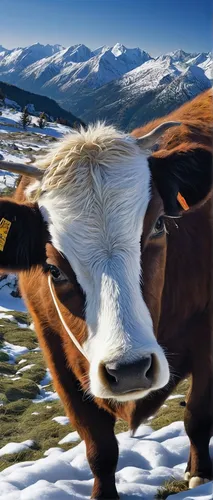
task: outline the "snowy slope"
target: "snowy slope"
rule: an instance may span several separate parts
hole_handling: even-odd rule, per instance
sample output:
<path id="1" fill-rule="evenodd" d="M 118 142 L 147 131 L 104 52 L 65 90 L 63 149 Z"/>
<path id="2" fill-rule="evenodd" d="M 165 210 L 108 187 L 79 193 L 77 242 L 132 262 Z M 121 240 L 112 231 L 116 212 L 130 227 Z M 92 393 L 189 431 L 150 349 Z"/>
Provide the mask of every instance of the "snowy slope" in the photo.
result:
<path id="1" fill-rule="evenodd" d="M 112 54 L 116 57 L 118 61 L 123 61 L 123 62 L 126 66 L 126 72 L 130 71 L 135 68 L 139 66 L 149 60 L 152 59 L 150 55 L 146 52 L 145 51 L 140 49 L 141 48 L 127 48 L 123 45 L 119 43 L 117 43 L 111 50 Z"/>
<path id="2" fill-rule="evenodd" d="M 206 76 L 202 68 L 195 65 L 191 65 L 173 81 L 171 83 L 163 93 L 170 92 L 172 87 L 175 93 L 174 95 L 178 97 L 179 93 L 184 91 L 189 99 L 194 97 L 198 94 L 211 87 L 211 84 L 209 80 Z"/>
<path id="3" fill-rule="evenodd" d="M 0 133 L 13 132 L 23 132 L 23 129 L 20 123 L 22 113 L 13 109 L 7 107 L 1 108 L 0 123 Z M 58 124 L 54 122 L 47 122 L 47 123 L 44 129 L 40 129 L 39 127 L 35 127 L 32 125 L 37 124 L 38 120 L 37 116 L 31 116 L 31 124 L 27 128 L 27 132 L 31 132 L 35 134 L 39 134 L 56 137 L 60 137 L 70 132 L 70 128 L 63 125 Z"/>
<path id="4" fill-rule="evenodd" d="M 175 422 L 157 431 L 152 431 L 151 427 L 142 424 L 137 431 L 135 437 L 131 437 L 129 431 L 117 435 L 120 452 L 116 476 L 116 482 L 118 491 L 122 500 L 135 500 L 139 498 L 146 500 L 153 500 L 158 488 L 167 479 L 182 479 L 188 456 L 189 448 L 188 438 L 185 434 L 183 422 Z M 59 446 L 46 451 L 45 457 L 36 461 L 18 463 L 0 472 L 0 499 L 5 500 L 60 500 L 76 499 L 80 500 L 89 499 L 92 490 L 93 478 L 85 454 L 85 446 L 83 442 L 66 452 Z M 192 500 L 198 498 L 205 500 L 212 500 L 212 484 L 208 483 L 202 486 L 167 498 L 178 500 Z M 210 449 L 213 454 L 213 441 Z M 25 446 L 30 444 L 23 442 Z M 68 436 L 71 442 L 71 435 Z"/>
<path id="5" fill-rule="evenodd" d="M 202 62 L 201 63 L 199 59 L 199 61 L 198 66 L 203 69 L 207 78 L 213 83 L 213 64 L 212 55 L 213 54 L 209 53 L 206 58 L 202 58 Z"/>
<path id="6" fill-rule="evenodd" d="M 37 126 L 32 126 L 37 123 L 38 119 L 36 116 L 31 116 L 31 123 L 25 132 L 20 124 L 21 112 L 13 108 L 8 105 L 1 108 L 0 123 L 0 160 L 2 160 L 19 163 L 31 162 L 33 157 L 42 149 L 43 150 L 48 147 L 51 137 L 59 138 L 70 132 L 70 128 L 63 125 L 52 122 L 47 122 L 45 128 L 41 129 Z M 14 187 L 18 176 L 10 172 L 0 170 L 0 193 L 6 189 Z M 0 293 L 0 305 L 2 305 L 1 301 L 5 302 Z M 34 134 L 35 140 L 32 139 Z M 17 107 L 19 106 L 15 103 Z"/>
<path id="7" fill-rule="evenodd" d="M 72 127 L 72 126 L 76 127 L 78 125 L 83 124 L 81 120 L 70 112 L 60 107 L 58 103 L 49 97 L 27 91 L 20 88 L 16 86 L 0 81 L 0 90 L 3 95 L 7 97 L 4 98 L 4 103 L 11 107 L 18 110 L 18 111 L 23 110 L 24 107 L 27 107 L 29 113 L 39 116 L 44 111 L 46 115 L 51 121 L 59 119 L 61 123 L 65 123 Z M 3 102 L 0 98 L 0 112 L 3 105 Z"/>
<path id="8" fill-rule="evenodd" d="M 143 64 L 127 74 L 119 81 L 120 85 L 123 89 L 125 88 L 126 92 L 132 95 L 135 93 L 143 93 L 148 90 L 155 88 L 170 82 L 174 78 L 180 74 L 179 70 L 175 66 L 171 58 L 168 56 L 163 58 L 160 57 L 153 61 L 153 60 L 148 61 Z"/>
<path id="9" fill-rule="evenodd" d="M 70 132 L 70 128 L 56 123 L 48 123 L 44 129 L 36 128 L 32 126 L 37 122 L 38 118 L 31 115 L 32 122 L 25 132 L 20 124 L 21 113 L 15 109 L 10 107 L 10 101 L 7 99 L 8 105 L 1 108 L 0 123 L 0 160 L 21 163 L 32 161 L 32 158 L 42 150 L 43 152 L 50 145 L 51 137 L 59 138 Z M 15 280 L 13 274 L 0 282 L 0 310 L 5 309 L 10 309 L 18 311 L 26 311 L 23 301 L 19 298 L 15 298 L 11 296 L 11 292 L 15 290 Z M 5 192 L 6 189 L 13 188 L 18 177 L 16 174 L 2 170 L 0 170 L 0 193 Z M 13 104 L 18 108 L 17 102 Z"/>
<path id="10" fill-rule="evenodd" d="M 194 66 L 198 66 L 202 68 L 204 70 L 205 76 L 211 80 L 213 79 L 212 72 L 212 53 L 210 52 L 191 53 L 187 53 L 182 50 L 178 50 L 168 54 L 169 57 L 171 57 L 172 61 L 175 65 L 177 69 L 181 71 L 185 71 L 188 67 Z M 210 65 L 211 67 L 211 73 L 210 70 Z"/>
<path id="11" fill-rule="evenodd" d="M 6 50 L 1 44 L 0 47 L 0 61 L 3 59 L 8 52 L 7 48 Z"/>
<path id="12" fill-rule="evenodd" d="M 188 61 L 192 56 L 192 54 L 188 53 L 181 49 L 179 49 L 172 52 L 170 52 L 167 54 L 166 55 L 170 56 L 174 62 L 180 62 L 184 63 Z M 194 53 L 193 55 L 195 55 Z"/>

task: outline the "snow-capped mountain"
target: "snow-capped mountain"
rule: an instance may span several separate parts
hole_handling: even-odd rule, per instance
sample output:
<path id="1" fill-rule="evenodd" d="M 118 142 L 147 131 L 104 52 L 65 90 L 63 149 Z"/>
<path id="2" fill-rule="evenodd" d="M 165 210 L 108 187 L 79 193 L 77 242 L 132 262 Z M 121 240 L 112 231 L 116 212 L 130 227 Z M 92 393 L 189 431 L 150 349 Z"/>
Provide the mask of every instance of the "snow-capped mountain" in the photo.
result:
<path id="1" fill-rule="evenodd" d="M 132 71 L 126 74 L 120 81 L 121 86 L 126 88 L 127 92 L 131 93 L 131 96 L 135 92 L 140 93 L 144 93 L 144 91 L 150 90 L 170 82 L 174 78 L 180 74 L 180 72 L 175 66 L 172 61 L 171 57 L 167 56 L 166 57 L 148 61 L 143 64 Z"/>
<path id="2" fill-rule="evenodd" d="M 211 87 L 211 83 L 202 69 L 196 66 L 191 66 L 181 73 L 169 83 L 155 89 L 153 97 L 149 100 L 149 95 L 146 94 L 142 96 L 141 103 L 138 100 L 138 105 L 132 114 L 130 120 L 125 124 L 125 128 L 132 129 L 146 122 L 169 113 L 176 109 L 187 101 L 192 99 L 199 94 Z"/>
<path id="3" fill-rule="evenodd" d="M 170 56 L 166 56 L 153 61 L 149 61 L 132 71 L 126 74 L 121 78 L 110 83 L 98 89 L 85 92 L 78 96 L 74 96 L 73 100 L 63 101 L 63 107 L 69 108 L 69 103 L 72 103 L 72 110 L 87 122 L 99 119 L 105 119 L 116 124 L 123 129 L 130 130 L 150 120 L 168 113 L 205 90 L 211 87 L 211 83 L 203 69 L 195 65 L 190 66 L 181 71 L 174 65 Z"/>
<path id="4" fill-rule="evenodd" d="M 9 51 L 6 49 L 1 45 L 0 46 L 0 61 L 4 58 Z"/>
<path id="5" fill-rule="evenodd" d="M 95 89 L 103 86 L 111 81 L 118 79 L 129 71 L 148 60 L 151 59 L 149 55 L 139 49 L 125 49 L 125 47 L 117 44 L 111 49 L 105 49 L 84 62 L 64 66 L 60 73 L 46 83 L 43 89 L 45 93 L 49 93 L 56 98 L 60 98 L 64 94 L 66 98 L 87 88 L 90 89 Z"/>
<path id="6" fill-rule="evenodd" d="M 203 69 L 207 78 L 212 82 L 213 82 L 213 67 L 212 54 L 210 51 L 207 55 L 206 59 L 203 59 L 203 62 L 198 64 L 199 67 Z"/>
<path id="7" fill-rule="evenodd" d="M 52 79 L 56 76 L 63 74 L 63 70 L 70 72 L 74 64 L 80 64 L 90 59 L 93 55 L 90 49 L 85 46 L 86 45 L 76 45 L 60 51 L 49 57 L 44 58 L 30 65 L 20 74 L 18 79 L 17 84 L 25 89 L 29 89 L 29 85 L 34 91 L 38 91 L 45 94 L 45 92 L 41 92 L 43 87 L 46 83 L 50 83 Z"/>
<path id="8" fill-rule="evenodd" d="M 130 71 L 135 68 L 139 66 L 145 62 L 151 59 L 151 57 L 148 53 L 144 51 L 139 48 L 127 48 L 123 45 L 119 43 L 117 43 L 111 50 L 112 54 L 120 61 L 123 61 L 126 65 L 128 71 Z"/>
<path id="9" fill-rule="evenodd" d="M 54 97 L 58 94 L 66 92 L 74 87 L 85 86 L 89 88 L 97 88 L 115 79 L 119 78 L 129 71 L 135 68 L 151 58 L 149 54 L 139 48 L 129 49 L 120 43 L 111 48 L 104 46 L 92 51 L 89 48 L 82 44 L 77 45 L 61 50 L 59 46 L 42 46 L 38 43 L 25 49 L 15 49 L 6 54 L 0 61 L 0 80 L 15 84 L 26 90 L 31 90 Z"/>
<path id="10" fill-rule="evenodd" d="M 59 45 L 42 45 L 37 43 L 30 46 L 23 48 L 17 48 L 10 50 L 4 50 L 4 57 L 1 58 L 0 63 L 0 76 L 1 80 L 10 83 L 16 84 L 19 76 L 24 69 L 33 63 L 39 61 L 44 58 L 48 57 L 53 54 L 61 50 L 63 48 Z"/>
<path id="11" fill-rule="evenodd" d="M 14 84 L 23 89 L 53 98 L 64 108 L 73 112 L 86 121 L 101 118 L 105 118 L 116 121 L 121 127 L 128 127 L 130 123 L 138 125 L 142 122 L 141 110 L 142 104 L 146 120 L 165 113 L 172 106 L 177 106 L 209 87 L 213 81 L 211 53 L 188 53 L 180 49 L 154 58 L 139 48 L 128 48 L 118 42 L 113 48 L 105 45 L 93 50 L 82 44 L 75 45 L 67 48 L 57 46 L 36 44 L 25 48 L 0 51 L 0 80 Z M 162 102 L 166 103 L 164 111 Z"/>
<path id="12" fill-rule="evenodd" d="M 167 54 L 166 55 L 170 56 L 172 58 L 173 62 L 184 63 L 193 56 L 193 54 L 187 53 L 181 49 L 170 52 Z"/>

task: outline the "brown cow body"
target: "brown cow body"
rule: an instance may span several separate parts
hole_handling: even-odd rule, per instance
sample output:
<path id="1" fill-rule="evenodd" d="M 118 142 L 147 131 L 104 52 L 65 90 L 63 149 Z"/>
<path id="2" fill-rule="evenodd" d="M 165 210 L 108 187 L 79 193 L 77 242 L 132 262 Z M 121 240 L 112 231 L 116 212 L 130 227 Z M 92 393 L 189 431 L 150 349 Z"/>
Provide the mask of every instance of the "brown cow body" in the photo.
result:
<path id="1" fill-rule="evenodd" d="M 191 445 L 187 470 L 189 474 L 191 487 L 210 479 L 212 475 L 212 466 L 209 454 L 209 441 L 211 436 L 213 407 L 211 392 L 213 379 L 212 336 L 210 311 L 211 301 L 212 223 L 212 213 L 211 196 L 207 197 L 204 203 L 184 213 L 181 218 L 166 219 L 167 237 L 167 245 L 160 240 L 147 241 L 151 221 L 159 211 L 159 197 L 153 186 L 153 196 L 146 214 L 142 239 L 143 285 L 142 290 L 145 301 L 151 313 L 158 342 L 165 349 L 171 372 L 170 380 L 166 387 L 136 401 L 115 402 L 105 399 L 87 397 L 84 393 L 88 388 L 88 362 L 76 348 L 63 327 L 55 309 L 48 286 L 47 275 L 42 265 L 20 273 L 20 288 L 34 322 L 39 341 L 52 375 L 55 387 L 62 401 L 70 420 L 86 443 L 87 457 L 95 478 L 92 496 L 96 498 L 112 499 L 117 497 L 115 482 L 115 473 L 118 456 L 118 447 L 114 432 L 115 419 L 120 417 L 128 421 L 131 429 L 135 430 L 140 423 L 158 410 L 180 380 L 192 374 L 192 385 L 187 402 L 184 420 L 185 426 Z M 208 92 L 170 115 L 168 119 L 189 121 L 194 127 L 189 129 L 186 125 L 166 133 L 154 156 L 164 162 L 177 150 L 188 154 L 191 150 L 195 151 L 202 146 L 206 152 L 211 148 L 210 122 L 212 121 L 210 100 L 212 94 Z M 56 295 L 64 318 L 82 343 L 86 334 L 83 293 L 79 293 L 79 286 L 69 264 L 52 245 L 47 244 L 47 261 L 63 270 L 70 279 L 69 287 L 61 285 Z M 15 198 L 21 204 L 24 200 L 23 189 L 29 181 L 24 178 L 18 187 Z M 135 131 L 132 135 L 139 137 L 164 120 L 159 120 Z M 151 258 L 154 263 L 153 272 L 149 273 L 149 264 Z M 161 288 L 157 285 L 158 281 L 162 283 Z"/>

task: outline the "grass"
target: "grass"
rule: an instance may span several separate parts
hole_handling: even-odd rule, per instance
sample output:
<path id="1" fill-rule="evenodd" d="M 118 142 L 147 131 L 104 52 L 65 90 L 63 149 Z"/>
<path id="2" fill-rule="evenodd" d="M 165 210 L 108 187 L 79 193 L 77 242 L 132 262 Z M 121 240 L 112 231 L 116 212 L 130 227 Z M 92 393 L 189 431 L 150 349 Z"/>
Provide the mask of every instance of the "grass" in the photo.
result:
<path id="1" fill-rule="evenodd" d="M 0 392 L 4 392 L 8 402 L 14 401 L 18 400 L 22 398 L 32 399 L 35 398 L 39 391 L 38 385 L 36 383 L 29 379 L 27 379 L 23 377 L 18 380 L 13 380 L 6 378 L 5 381 L 3 377 L 0 381 Z"/>
<path id="2" fill-rule="evenodd" d="M 129 428 L 128 424 L 126 424 L 128 423 L 122 420 L 123 419 L 118 419 L 115 425 L 115 433 L 117 434 L 122 432 L 126 432 Z"/>
<path id="3" fill-rule="evenodd" d="M 23 368 L 27 365 L 33 365 L 30 369 L 29 373 L 29 369 L 21 373 L 23 378 L 28 378 L 30 372 L 30 377 L 31 380 L 37 384 L 41 383 L 40 382 L 44 377 L 46 373 L 46 367 L 44 359 L 42 353 L 38 352 L 30 352 L 26 354 L 23 356 L 18 357 L 17 360 L 18 364 L 23 358 L 26 361 L 22 363 L 19 366 L 19 370 Z"/>
<path id="4" fill-rule="evenodd" d="M 21 452 L 0 457 L 0 471 L 9 466 L 20 461 L 33 460 L 43 457 L 46 450 L 51 447 L 59 446 L 66 450 L 76 445 L 76 443 L 70 443 L 62 445 L 57 445 L 60 440 L 73 430 L 71 426 L 63 426 L 52 420 L 53 417 L 65 415 L 64 410 L 60 401 L 54 401 L 47 403 L 33 403 L 32 401 L 40 391 L 38 385 L 44 377 L 46 373 L 46 365 L 41 351 L 31 351 L 21 356 L 17 357 L 15 365 L 8 363 L 9 359 L 8 355 L 1 350 L 1 347 L 5 341 L 33 349 L 38 346 L 36 334 L 30 329 L 26 328 L 19 328 L 17 323 L 31 324 L 31 320 L 28 314 L 11 311 L 7 313 L 15 318 L 13 322 L 5 318 L 0 319 L 0 375 L 0 402 L 4 403 L 0 408 L 0 416 L 1 448 L 11 441 L 16 442 L 21 442 L 30 439 L 34 441 L 34 446 Z M 34 365 L 29 369 L 20 373 L 20 370 L 28 365 Z M 46 390 L 54 390 L 51 382 L 46 388 Z M 18 380 L 13 379 L 19 376 Z"/>
<path id="5" fill-rule="evenodd" d="M 180 397 L 175 399 L 165 401 L 166 408 L 162 406 L 155 416 L 150 422 L 150 424 L 155 431 L 163 427 L 168 425 L 172 422 L 183 420 L 184 414 L 184 407 L 180 406 L 180 402 L 185 398 Z M 173 391 L 173 395 L 185 394 L 186 395 L 189 389 L 190 381 L 187 379 L 179 383 L 175 390 Z"/>
<path id="6" fill-rule="evenodd" d="M 71 426 L 63 426 L 52 420 L 53 416 L 64 415 L 63 407 L 59 401 L 55 401 L 48 403 L 30 403 L 27 399 L 20 401 L 21 400 L 8 404 L 5 410 L 1 407 L 0 417 L 1 439 L 1 447 L 11 441 L 20 442 L 29 439 L 33 440 L 35 444 L 33 449 L 28 449 L 23 452 L 4 456 L 0 458 L 0 471 L 9 466 L 19 461 L 28 460 L 34 460 L 43 457 L 45 451 L 51 447 L 55 447 L 59 446 L 65 450 L 72 448 L 77 443 L 72 443 L 61 445 L 57 444 L 60 440 L 73 430 Z M 39 413 L 33 415 L 34 412 Z"/>
<path id="7" fill-rule="evenodd" d="M 22 312 L 16 311 L 9 311 L 4 313 L 7 315 L 7 314 L 13 316 L 16 321 L 20 323 L 27 324 L 28 326 L 30 325 L 32 321 L 30 316 L 29 313 Z"/>
<path id="8" fill-rule="evenodd" d="M 165 481 L 164 485 L 158 489 L 157 494 L 156 492 L 155 499 L 158 500 L 164 500 L 170 495 L 178 493 L 183 491 L 187 491 L 188 489 L 188 483 L 185 481 L 179 481 L 174 479 L 174 480 Z"/>
<path id="9" fill-rule="evenodd" d="M 20 328 L 15 321 L 11 321 L 4 319 L 0 319 L 0 337 L 1 345 L 5 341 L 14 344 L 18 345 L 32 349 L 36 348 L 38 345 L 37 338 L 35 332 L 30 329 L 26 328 Z"/>
<path id="10" fill-rule="evenodd" d="M 8 315 L 13 316 L 15 321 L 11 321 L 6 318 L 0 319 L 0 375 L 0 402 L 4 402 L 0 409 L 0 419 L 1 441 L 0 448 L 11 442 L 21 442 L 30 439 L 34 442 L 34 446 L 21 452 L 0 457 L 0 471 L 9 466 L 21 461 L 35 460 L 44 456 L 44 452 L 50 448 L 59 446 L 66 451 L 78 443 L 58 444 L 60 440 L 73 430 L 71 424 L 63 426 L 52 420 L 55 416 L 66 415 L 60 401 L 33 403 L 32 401 L 39 392 L 39 384 L 46 374 L 46 365 L 41 351 L 31 351 L 38 346 L 36 334 L 31 329 L 18 327 L 18 323 L 30 325 L 31 320 L 28 314 L 9 310 Z M 151 421 L 145 422 L 155 430 L 163 427 L 174 421 L 183 420 L 184 408 L 179 405 L 183 397 L 165 401 L 166 407 L 162 407 Z M 157 492 L 156 499 L 165 499 L 168 495 L 187 489 L 187 483 L 173 480 L 166 482 Z M 29 352 L 17 358 L 15 364 L 9 364 L 8 355 L 1 350 L 4 341 L 17 345 L 28 347 Z M 190 382 L 186 380 L 181 382 L 173 394 L 187 394 Z M 126 422 L 118 420 L 115 427 L 116 434 L 128 430 L 128 426 Z M 22 372 L 18 371 L 28 365 L 34 365 L 29 369 Z M 51 382 L 45 389 L 54 390 Z M 19 379 L 14 380 L 18 375 Z"/>
<path id="11" fill-rule="evenodd" d="M 16 373 L 15 367 L 7 362 L 8 361 L 0 361 L 0 375 L 5 374 L 15 375 Z M 2 354 L 4 354 L 3 352 Z"/>
<path id="12" fill-rule="evenodd" d="M 0 362 L 4 362 L 9 360 L 9 358 L 8 354 L 2 351 L 0 351 Z"/>

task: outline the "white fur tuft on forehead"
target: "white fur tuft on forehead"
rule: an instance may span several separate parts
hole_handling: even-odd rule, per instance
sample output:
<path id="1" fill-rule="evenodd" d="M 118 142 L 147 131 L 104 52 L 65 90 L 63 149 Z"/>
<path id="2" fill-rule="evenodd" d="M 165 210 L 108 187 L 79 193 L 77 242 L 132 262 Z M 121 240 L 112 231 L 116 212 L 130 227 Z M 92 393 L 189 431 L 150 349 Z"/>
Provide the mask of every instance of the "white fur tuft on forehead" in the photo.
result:
<path id="1" fill-rule="evenodd" d="M 114 164 L 125 164 L 125 160 L 132 158 L 141 153 L 134 138 L 127 136 L 124 132 L 118 131 L 115 127 L 98 122 L 97 124 L 91 125 L 86 129 L 82 128 L 78 131 L 74 130 L 58 142 L 45 157 L 39 159 L 36 163 L 40 168 L 45 170 L 44 176 L 40 184 L 40 189 L 36 189 L 33 195 L 32 188 L 28 194 L 32 198 L 36 199 L 42 192 L 64 187 L 71 183 L 75 183 L 76 179 L 76 173 L 81 176 L 81 171 L 85 173 L 85 169 L 92 170 L 87 167 L 101 167 L 104 169 L 112 168 Z"/>

